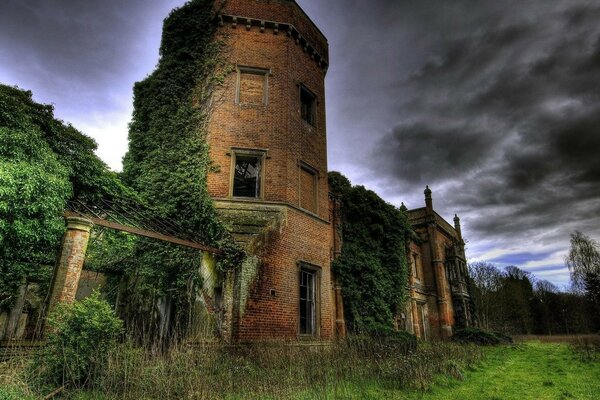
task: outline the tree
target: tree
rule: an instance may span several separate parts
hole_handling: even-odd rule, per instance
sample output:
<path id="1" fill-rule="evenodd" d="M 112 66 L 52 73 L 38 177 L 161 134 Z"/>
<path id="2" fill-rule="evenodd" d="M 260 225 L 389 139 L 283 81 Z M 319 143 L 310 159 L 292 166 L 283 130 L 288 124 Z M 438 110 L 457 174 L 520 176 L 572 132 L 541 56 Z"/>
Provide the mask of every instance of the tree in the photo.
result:
<path id="1" fill-rule="evenodd" d="M 94 153 L 97 143 L 72 127 L 54 118 L 52 106 L 34 102 L 31 92 L 0 84 L 0 308 L 9 308 L 15 298 L 17 288 L 29 280 L 42 280 L 45 287 L 49 276 L 40 265 L 53 265 L 64 225 L 62 214 L 68 200 L 75 198 L 82 199 L 102 198 L 110 199 L 127 191 L 118 178 Z"/>
<path id="2" fill-rule="evenodd" d="M 589 306 L 590 312 L 593 317 L 593 323 L 596 329 L 600 329 L 600 244 L 593 239 L 578 231 L 571 234 L 569 255 L 566 258 L 566 263 L 570 271 L 573 286 L 575 290 L 585 293 Z"/>
<path id="3" fill-rule="evenodd" d="M 586 280 L 595 275 L 600 275 L 600 246 L 598 242 L 576 230 L 571 236 L 570 245 L 571 245 L 569 253 L 565 260 L 570 272 L 573 285 L 576 289 L 584 291 L 586 286 Z"/>
<path id="4" fill-rule="evenodd" d="M 53 258 L 48 256 L 58 243 L 64 227 L 61 215 L 67 200 L 71 194 L 71 187 L 68 177 L 68 169 L 63 166 L 44 139 L 41 130 L 34 124 L 22 105 L 12 104 L 5 91 L 0 91 L 0 309 L 12 306 L 18 288 L 29 278 L 36 273 L 38 263 L 51 263 Z"/>
<path id="5" fill-rule="evenodd" d="M 503 279 L 503 274 L 494 264 L 483 262 L 479 262 L 468 265 L 473 286 L 472 290 L 475 304 L 478 314 L 479 322 L 482 328 L 489 329 L 499 329 L 497 318 L 500 314 L 498 298 L 498 292 L 502 285 Z"/>

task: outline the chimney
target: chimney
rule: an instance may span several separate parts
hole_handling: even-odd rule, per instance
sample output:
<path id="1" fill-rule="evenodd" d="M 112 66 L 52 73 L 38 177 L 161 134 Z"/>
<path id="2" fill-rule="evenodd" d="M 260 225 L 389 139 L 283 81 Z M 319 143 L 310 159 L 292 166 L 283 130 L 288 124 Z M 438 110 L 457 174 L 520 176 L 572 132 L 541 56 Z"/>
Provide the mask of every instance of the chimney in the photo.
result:
<path id="1" fill-rule="evenodd" d="M 433 210 L 432 202 L 432 198 L 431 196 L 432 192 L 429 187 L 430 186 L 426 186 L 426 188 L 424 192 L 425 196 L 425 200 L 426 208 L 427 210 L 432 212 Z"/>
<path id="2" fill-rule="evenodd" d="M 454 222 L 454 226 L 459 238 L 462 239 L 461 227 L 460 222 L 460 218 L 455 213 Z"/>

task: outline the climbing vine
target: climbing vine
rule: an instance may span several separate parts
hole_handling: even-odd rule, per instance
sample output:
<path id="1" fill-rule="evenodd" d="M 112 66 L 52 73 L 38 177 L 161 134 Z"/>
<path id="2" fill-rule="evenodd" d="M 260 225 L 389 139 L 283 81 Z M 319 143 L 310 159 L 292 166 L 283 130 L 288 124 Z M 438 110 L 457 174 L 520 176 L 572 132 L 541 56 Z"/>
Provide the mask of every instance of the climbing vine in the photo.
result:
<path id="1" fill-rule="evenodd" d="M 50 273 L 64 226 L 62 214 L 68 200 L 75 198 L 91 200 L 101 198 L 109 199 L 129 193 L 116 176 L 94 153 L 96 143 L 73 127 L 54 118 L 53 107 L 33 101 L 31 92 L 0 84 L 0 308 L 9 308 L 14 301 L 16 289 L 27 281 L 35 281 L 47 288 Z"/>
<path id="2" fill-rule="evenodd" d="M 352 186 L 349 180 L 338 172 L 329 172 L 330 190 L 341 199 L 342 231 L 342 251 L 340 257 L 334 261 L 333 268 L 342 289 L 347 325 L 350 330 L 359 333 L 381 333 L 393 329 L 394 316 L 403 310 L 403 305 L 407 296 L 408 273 L 407 268 L 406 246 L 411 230 L 404 212 L 383 200 L 375 193 L 360 186 Z"/>
<path id="3" fill-rule="evenodd" d="M 124 180 L 135 189 L 146 202 L 156 209 L 159 217 L 168 219 L 208 244 L 215 245 L 225 251 L 218 261 L 221 272 L 239 265 L 243 256 L 219 221 L 206 185 L 207 175 L 212 166 L 206 139 L 208 121 L 212 107 L 214 89 L 222 84 L 228 70 L 223 58 L 224 43 L 216 38 L 216 26 L 214 22 L 214 0 L 192 0 L 171 12 L 164 22 L 159 62 L 154 72 L 134 87 L 134 112 L 129 134 L 129 150 L 124 159 Z M 144 240 L 139 240 L 136 244 L 134 261 L 129 268 L 133 298 L 143 303 L 169 293 L 175 300 L 182 316 L 191 300 L 191 295 L 199 284 L 200 252 L 171 245 Z"/>

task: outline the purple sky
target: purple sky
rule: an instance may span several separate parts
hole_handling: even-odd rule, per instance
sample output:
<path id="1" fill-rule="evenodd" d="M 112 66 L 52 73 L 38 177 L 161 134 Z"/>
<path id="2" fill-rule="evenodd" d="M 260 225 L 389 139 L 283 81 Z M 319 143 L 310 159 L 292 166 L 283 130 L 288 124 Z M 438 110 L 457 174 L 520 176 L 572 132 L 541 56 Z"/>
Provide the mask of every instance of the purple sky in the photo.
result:
<path id="1" fill-rule="evenodd" d="M 329 167 L 348 176 L 354 184 L 363 184 L 394 204 L 404 203 L 410 208 L 422 207 L 425 184 L 433 189 L 434 208 L 450 222 L 455 212 L 461 216 L 469 261 L 490 261 L 502 266 L 514 264 L 562 287 L 570 280 L 564 264 L 570 233 L 577 229 L 599 240 L 600 234 L 600 3 L 591 1 L 565 0 L 494 1 L 298 0 L 329 39 L 331 65 L 327 78 Z M 54 0 L 0 1 L 0 82 L 32 90 L 37 101 L 55 104 L 56 115 L 97 140 L 99 154 L 112 169 L 119 170 L 127 145 L 127 125 L 131 117 L 133 83 L 144 78 L 156 66 L 163 17 L 184 1 L 105 0 L 101 1 Z"/>

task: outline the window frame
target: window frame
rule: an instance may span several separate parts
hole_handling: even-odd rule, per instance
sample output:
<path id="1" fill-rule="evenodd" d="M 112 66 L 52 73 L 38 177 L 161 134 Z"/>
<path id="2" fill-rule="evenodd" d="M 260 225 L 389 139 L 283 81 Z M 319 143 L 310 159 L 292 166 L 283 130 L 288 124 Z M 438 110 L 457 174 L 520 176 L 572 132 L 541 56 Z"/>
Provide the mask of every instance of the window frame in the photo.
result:
<path id="1" fill-rule="evenodd" d="M 269 78 L 270 73 L 271 75 L 271 70 L 266 68 L 254 67 L 240 65 L 236 65 L 236 83 L 235 104 L 245 106 L 261 106 L 265 107 L 268 106 Z M 241 86 L 242 74 L 263 75 L 264 79 L 263 84 L 263 100 L 261 104 L 255 103 L 240 102 Z"/>
<path id="2" fill-rule="evenodd" d="M 318 184 L 320 176 L 318 170 L 307 163 L 303 161 L 298 161 L 298 173 L 299 171 L 298 180 L 298 204 L 299 208 L 305 211 L 313 214 L 318 216 L 319 208 L 319 184 Z M 302 169 L 312 174 L 313 176 L 315 211 L 302 207 Z"/>
<path id="3" fill-rule="evenodd" d="M 298 317 L 298 334 L 300 338 L 305 338 L 307 339 L 320 337 L 321 323 L 321 314 L 320 310 L 321 298 L 321 267 L 304 261 L 298 261 L 297 265 L 298 267 L 297 281 L 298 289 L 298 301 L 297 303 L 298 309 L 297 313 Z M 313 302 L 314 304 L 313 329 L 313 333 L 302 333 L 301 318 L 300 319 L 301 305 L 301 282 L 303 272 L 311 274 L 314 278 L 314 286 L 313 290 L 314 298 Z"/>
<path id="4" fill-rule="evenodd" d="M 300 115 L 301 120 L 302 120 L 311 126 L 316 128 L 317 122 L 316 124 L 317 118 L 317 105 L 318 103 L 316 94 L 305 85 L 301 83 L 297 86 L 299 86 L 299 91 Z M 302 106 L 303 104 L 302 99 L 302 95 L 303 91 L 312 97 L 312 105 L 310 114 L 311 116 L 311 121 L 303 117 L 302 112 Z"/>
<path id="5" fill-rule="evenodd" d="M 247 199 L 260 200 L 264 199 L 264 186 L 265 180 L 264 176 L 265 172 L 266 150 L 258 149 L 236 148 L 231 148 L 230 182 L 229 183 L 229 198 L 236 199 Z M 234 196 L 235 174 L 237 156 L 247 156 L 260 158 L 260 184 L 258 196 L 254 197 L 238 196 Z"/>

